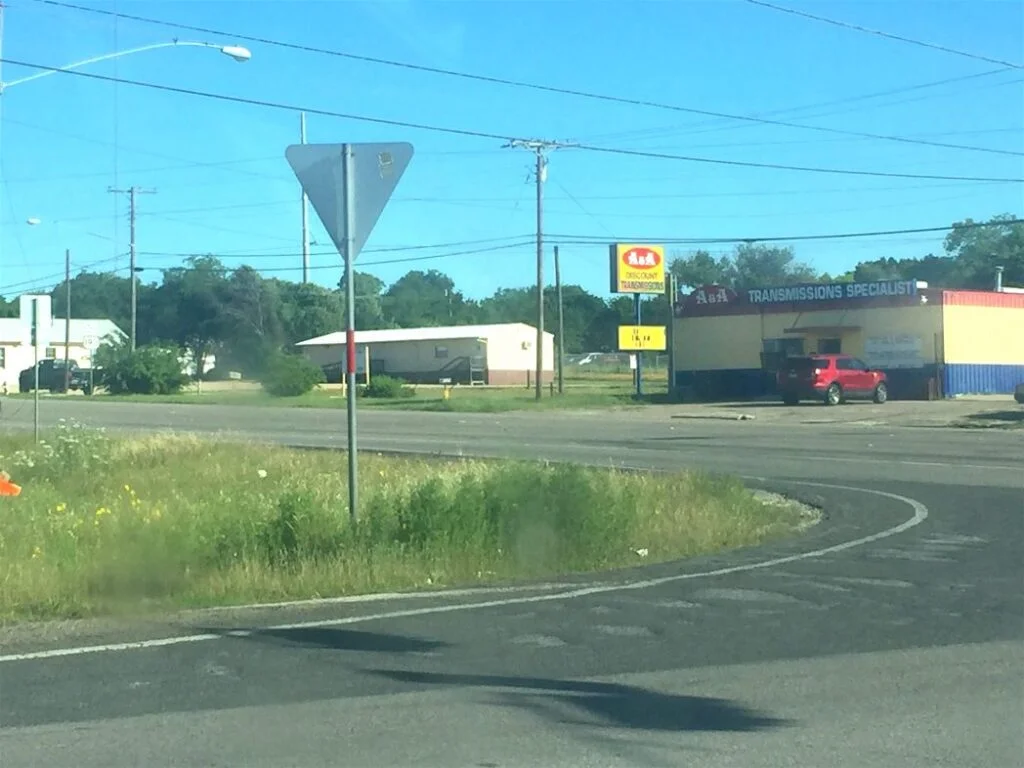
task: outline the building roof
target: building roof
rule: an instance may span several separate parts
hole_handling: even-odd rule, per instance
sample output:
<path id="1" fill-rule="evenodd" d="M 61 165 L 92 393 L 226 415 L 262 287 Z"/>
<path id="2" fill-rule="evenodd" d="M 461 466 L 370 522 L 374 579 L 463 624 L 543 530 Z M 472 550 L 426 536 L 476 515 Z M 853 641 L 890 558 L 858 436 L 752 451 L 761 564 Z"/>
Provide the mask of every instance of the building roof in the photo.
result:
<path id="1" fill-rule="evenodd" d="M 389 342 L 418 341 L 433 341 L 463 339 L 485 339 L 513 330 L 536 335 L 536 327 L 523 323 L 413 328 L 387 329 L 356 331 L 356 344 L 376 344 Z M 344 345 L 346 341 L 346 332 L 340 331 L 296 343 L 299 346 L 327 346 Z M 544 336 L 554 336 L 546 331 Z"/>
<path id="2" fill-rule="evenodd" d="M 123 337 L 124 333 L 115 323 L 108 319 L 82 319 L 72 318 L 70 325 L 70 344 L 88 346 L 92 343 L 100 343 L 108 336 L 113 335 Z M 22 342 L 25 331 L 24 321 L 20 318 L 0 318 L 0 343 L 15 344 Z M 50 331 L 47 340 L 50 345 L 59 345 L 64 343 L 66 330 L 64 318 L 52 318 Z"/>

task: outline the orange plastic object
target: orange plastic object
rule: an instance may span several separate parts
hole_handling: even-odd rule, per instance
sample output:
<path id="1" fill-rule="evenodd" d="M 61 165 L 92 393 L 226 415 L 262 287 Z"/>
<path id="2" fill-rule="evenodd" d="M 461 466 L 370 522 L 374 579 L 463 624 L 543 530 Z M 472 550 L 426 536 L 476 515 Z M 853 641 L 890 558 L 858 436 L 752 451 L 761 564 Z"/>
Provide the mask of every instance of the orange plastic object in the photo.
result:
<path id="1" fill-rule="evenodd" d="M 0 473 L 0 496 L 18 496 L 21 492 L 21 487 L 11 482 L 6 474 L 7 473 Z"/>

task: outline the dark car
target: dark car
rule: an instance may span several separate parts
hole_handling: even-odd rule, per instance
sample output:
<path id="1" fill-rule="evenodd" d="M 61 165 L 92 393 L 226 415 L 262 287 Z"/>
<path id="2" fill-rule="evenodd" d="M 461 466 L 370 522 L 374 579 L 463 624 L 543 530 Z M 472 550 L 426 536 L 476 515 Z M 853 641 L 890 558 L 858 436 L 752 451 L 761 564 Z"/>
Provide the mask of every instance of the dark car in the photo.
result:
<path id="1" fill-rule="evenodd" d="M 818 400 L 828 405 L 837 405 L 848 400 L 861 399 L 870 399 L 879 404 L 887 402 L 888 396 L 887 378 L 884 372 L 872 369 L 862 361 L 849 355 L 831 354 L 821 354 L 787 358 L 778 374 L 778 388 L 786 404 L 793 405 L 804 399 Z"/>
<path id="2" fill-rule="evenodd" d="M 1014 398 L 1017 403 L 1024 405 L 1024 381 L 1015 387 Z"/>
<path id="3" fill-rule="evenodd" d="M 69 360 L 65 366 L 65 360 L 48 359 L 39 361 L 39 389 L 59 393 L 63 393 L 67 391 L 81 391 L 87 395 L 91 395 L 93 390 L 93 375 L 92 371 L 80 368 L 75 360 Z M 31 392 L 35 387 L 35 366 L 22 370 L 19 376 L 19 391 L 23 393 Z"/>

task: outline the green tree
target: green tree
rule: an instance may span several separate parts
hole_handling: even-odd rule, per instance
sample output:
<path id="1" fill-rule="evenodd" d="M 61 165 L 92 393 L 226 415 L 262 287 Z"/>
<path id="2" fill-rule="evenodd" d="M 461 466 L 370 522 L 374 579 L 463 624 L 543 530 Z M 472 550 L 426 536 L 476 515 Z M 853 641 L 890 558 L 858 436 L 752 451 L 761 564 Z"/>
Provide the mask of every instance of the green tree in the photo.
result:
<path id="1" fill-rule="evenodd" d="M 127 333 L 130 329 L 130 282 L 127 277 L 106 273 L 83 272 L 74 276 L 70 282 L 71 294 L 71 314 L 73 318 L 102 318 L 109 319 Z M 66 299 L 66 287 L 62 281 L 50 292 L 54 315 L 63 315 Z M 153 290 L 152 286 L 140 284 L 138 288 L 138 307 L 142 308 L 148 297 L 148 292 Z M 138 321 L 137 325 L 140 331 L 147 323 Z"/>
<path id="2" fill-rule="evenodd" d="M 732 258 L 735 274 L 733 287 L 739 291 L 762 286 L 787 285 L 810 282 L 815 282 L 820 279 L 818 273 L 810 266 L 796 261 L 792 247 L 782 247 L 759 244 L 744 243 L 738 245 Z"/>
<path id="3" fill-rule="evenodd" d="M 276 287 L 281 300 L 280 310 L 285 344 L 292 345 L 301 341 L 335 332 L 343 328 L 345 320 L 343 303 L 338 292 L 310 283 L 298 283 L 276 280 Z"/>
<path id="4" fill-rule="evenodd" d="M 263 279 L 254 268 L 243 266 L 233 271 L 225 282 L 219 286 L 223 325 L 217 349 L 217 368 L 241 369 L 247 375 L 257 377 L 264 371 L 271 355 L 279 350 L 284 342 L 281 299 L 275 283 Z"/>
<path id="5" fill-rule="evenodd" d="M 685 256 L 678 256 L 671 263 L 669 268 L 680 287 L 693 289 L 701 285 L 716 284 L 728 286 L 738 291 L 756 287 L 793 284 L 819 281 L 823 278 L 809 265 L 797 262 L 792 248 L 753 243 L 744 243 L 737 246 L 731 255 L 714 258 L 708 251 L 699 250 Z"/>
<path id="6" fill-rule="evenodd" d="M 991 219 L 982 226 L 969 226 L 976 224 L 971 218 L 954 224 L 952 231 L 946 237 L 944 245 L 947 254 L 957 262 L 962 278 L 962 288 L 992 290 L 995 279 L 996 267 L 1004 267 L 1003 284 L 1024 286 L 1024 223 L 1012 223 L 1018 218 L 1010 214 L 1002 214 Z"/>
<path id="7" fill-rule="evenodd" d="M 178 344 L 197 366 L 197 373 L 201 370 L 202 362 L 226 338 L 229 327 L 224 299 L 225 295 L 226 270 L 219 260 L 209 255 L 186 259 L 186 266 L 165 270 L 162 283 L 156 291 L 154 305 L 163 337 Z"/>
<path id="8" fill-rule="evenodd" d="M 364 330 L 393 327 L 384 312 L 384 300 L 382 293 L 385 287 L 385 283 L 373 274 L 354 271 L 354 292 L 355 296 L 354 315 L 356 328 Z M 345 281 L 343 276 L 339 283 L 339 293 L 341 304 L 343 321 L 340 327 L 344 327 L 344 320 L 346 316 L 345 303 Z"/>
<path id="9" fill-rule="evenodd" d="M 735 281 L 735 267 L 729 255 L 716 259 L 708 251 L 700 249 L 687 255 L 676 256 L 669 264 L 669 269 L 679 287 L 694 289 L 700 286 L 713 284 L 728 285 L 733 285 Z"/>
<path id="10" fill-rule="evenodd" d="M 427 271 L 411 271 L 392 284 L 383 295 L 383 306 L 385 314 L 398 327 L 440 326 L 472 323 L 479 317 L 479 308 L 472 302 L 467 301 L 456 289 L 451 278 L 435 269 Z"/>

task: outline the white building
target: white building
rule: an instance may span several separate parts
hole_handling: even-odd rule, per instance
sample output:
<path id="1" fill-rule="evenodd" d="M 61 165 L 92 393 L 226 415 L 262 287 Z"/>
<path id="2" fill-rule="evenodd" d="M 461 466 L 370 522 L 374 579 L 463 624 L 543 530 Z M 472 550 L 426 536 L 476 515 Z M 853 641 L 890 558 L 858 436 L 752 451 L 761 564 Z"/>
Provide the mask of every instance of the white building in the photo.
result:
<path id="1" fill-rule="evenodd" d="M 371 375 L 386 375 L 401 378 L 412 383 L 436 383 L 449 378 L 452 383 L 504 385 L 527 385 L 534 381 L 536 366 L 536 327 L 521 323 L 356 331 L 357 373 L 362 374 L 368 360 Z M 330 371 L 330 380 L 344 375 L 346 333 L 341 331 L 300 342 L 296 345 L 310 361 Z M 554 335 L 545 331 L 543 349 L 543 382 L 554 380 Z"/>
<path id="2" fill-rule="evenodd" d="M 110 338 L 124 338 L 125 334 L 109 319 L 72 319 L 68 329 L 64 318 L 53 318 L 50 295 L 22 295 L 19 301 L 19 318 L 0 318 L 0 388 L 12 392 L 18 391 L 19 374 L 22 370 L 33 367 L 35 357 L 31 339 L 33 302 L 38 302 L 39 331 L 37 340 L 40 361 L 47 358 L 64 360 L 65 355 L 65 338 L 69 330 L 68 357 L 82 367 L 92 366 L 92 355 L 99 346 Z"/>

